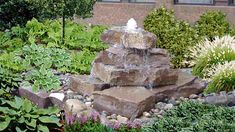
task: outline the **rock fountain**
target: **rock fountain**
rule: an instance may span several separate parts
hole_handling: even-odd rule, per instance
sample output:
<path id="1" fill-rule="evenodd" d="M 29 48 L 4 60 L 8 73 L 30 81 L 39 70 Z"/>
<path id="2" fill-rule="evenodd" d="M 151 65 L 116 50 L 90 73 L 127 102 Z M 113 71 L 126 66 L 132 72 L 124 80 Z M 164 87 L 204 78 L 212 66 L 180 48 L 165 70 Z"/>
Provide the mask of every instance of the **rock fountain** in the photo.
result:
<path id="1" fill-rule="evenodd" d="M 200 93 L 206 85 L 200 80 L 177 69 L 173 69 L 170 62 L 170 58 L 166 50 L 155 47 L 157 39 L 155 35 L 142 29 L 137 27 L 137 24 L 134 19 L 130 19 L 127 24 L 127 26 L 121 27 L 114 27 L 104 32 L 101 38 L 103 42 L 109 44 L 109 48 L 103 51 L 97 56 L 92 65 L 91 75 L 81 75 L 72 77 L 70 85 L 71 90 L 85 94 L 94 94 L 94 101 L 93 108 L 99 111 L 104 111 L 121 115 L 132 119 L 141 115 L 145 111 L 147 111 L 154 107 L 155 102 L 163 100 L 166 98 L 173 98 L 186 97 L 190 95 Z"/>

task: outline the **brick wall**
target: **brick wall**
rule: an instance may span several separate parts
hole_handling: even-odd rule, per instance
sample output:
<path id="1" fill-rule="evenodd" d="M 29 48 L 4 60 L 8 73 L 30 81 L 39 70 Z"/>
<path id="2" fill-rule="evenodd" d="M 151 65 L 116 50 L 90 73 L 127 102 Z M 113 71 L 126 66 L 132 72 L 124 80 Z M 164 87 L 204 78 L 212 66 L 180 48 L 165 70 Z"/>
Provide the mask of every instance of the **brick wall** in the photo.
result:
<path id="1" fill-rule="evenodd" d="M 197 20 L 198 20 L 199 16 L 205 12 L 208 11 L 214 10 L 221 11 L 227 14 L 227 18 L 229 22 L 235 25 L 235 6 L 228 6 L 228 0 L 215 0 L 215 5 L 181 5 L 179 4 L 175 5 L 173 1 L 174 0 L 156 0 L 156 3 L 149 4 L 133 3 L 127 3 L 127 1 L 123 0 L 125 2 L 121 3 L 120 3 L 97 2 L 94 7 L 94 16 L 91 18 L 85 20 L 85 22 L 88 22 L 93 24 L 112 25 L 125 25 L 128 20 L 128 19 L 133 18 L 137 20 L 139 26 L 143 27 L 143 21 L 145 17 L 152 9 L 161 7 L 163 5 L 170 9 L 174 9 L 175 10 L 175 14 L 177 18 L 188 21 L 188 22 L 193 23 Z"/>
<path id="2" fill-rule="evenodd" d="M 228 1 L 226 0 L 217 0 L 215 1 L 215 5 L 181 5 L 179 4 L 175 5 L 173 1 L 169 0 L 157 0 L 156 4 L 156 8 L 158 8 L 162 6 L 166 6 L 169 9 L 173 9 L 175 12 L 176 17 L 180 19 L 185 20 L 191 23 L 193 23 L 196 21 L 197 21 L 201 14 L 202 14 L 208 11 L 221 11 L 227 14 L 227 18 L 230 23 L 235 25 L 235 6 L 228 6 Z"/>
<path id="3" fill-rule="evenodd" d="M 151 10 L 155 8 L 155 4 L 154 3 L 150 4 L 131 3 L 111 3 L 101 2 L 97 2 L 94 7 L 93 13 L 94 12 L 93 18 L 87 19 L 86 18 L 86 22 L 88 22 L 94 24 L 116 25 L 125 25 L 127 21 L 131 18 L 133 18 L 137 21 L 139 26 L 143 25 L 143 21 L 145 17 Z"/>

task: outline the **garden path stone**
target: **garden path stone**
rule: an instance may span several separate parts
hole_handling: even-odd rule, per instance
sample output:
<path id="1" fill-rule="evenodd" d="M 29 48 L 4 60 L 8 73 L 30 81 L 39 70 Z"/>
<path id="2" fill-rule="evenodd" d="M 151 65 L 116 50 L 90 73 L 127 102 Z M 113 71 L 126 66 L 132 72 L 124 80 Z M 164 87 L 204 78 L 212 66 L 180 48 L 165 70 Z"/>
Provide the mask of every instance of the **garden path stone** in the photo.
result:
<path id="1" fill-rule="evenodd" d="M 94 94 L 94 101 L 93 106 L 96 110 L 101 111 L 105 110 L 109 113 L 114 114 L 118 114 L 122 116 L 130 118 L 134 118 L 139 116 L 145 111 L 147 111 L 153 108 L 155 100 L 154 99 L 154 95 L 148 90 L 147 90 L 143 87 L 115 87 L 101 91 L 96 91 Z"/>

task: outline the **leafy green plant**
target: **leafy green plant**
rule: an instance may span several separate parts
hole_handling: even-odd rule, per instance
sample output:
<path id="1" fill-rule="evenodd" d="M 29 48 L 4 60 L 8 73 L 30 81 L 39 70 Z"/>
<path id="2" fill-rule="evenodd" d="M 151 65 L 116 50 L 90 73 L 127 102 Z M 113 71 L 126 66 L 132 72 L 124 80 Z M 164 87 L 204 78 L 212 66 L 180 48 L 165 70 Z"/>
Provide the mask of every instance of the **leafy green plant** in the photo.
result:
<path id="1" fill-rule="evenodd" d="M 226 19 L 226 15 L 224 13 L 217 11 L 210 11 L 212 12 L 208 12 L 204 13 L 196 23 L 195 28 L 196 31 L 199 36 L 203 36 L 211 40 L 216 36 L 223 36 L 229 34 L 230 30 L 230 25 L 228 21 Z"/>
<path id="2" fill-rule="evenodd" d="M 36 69 L 31 71 L 26 75 L 25 80 L 26 82 L 23 84 L 26 86 L 31 86 L 33 91 L 36 92 L 37 92 L 41 89 L 43 89 L 45 91 L 49 91 L 59 89 L 60 83 L 59 78 L 53 74 L 52 70 L 46 69 L 43 67 L 39 68 L 41 69 Z"/>
<path id="3" fill-rule="evenodd" d="M 222 64 L 228 61 L 230 61 L 235 60 L 235 51 L 234 47 L 235 43 L 235 39 L 233 37 L 227 36 L 226 36 L 219 38 L 220 37 L 216 37 L 212 42 L 206 39 L 206 40 L 199 44 L 191 48 L 191 58 L 193 58 L 193 61 L 192 59 L 191 63 L 194 67 L 193 68 L 193 74 L 194 74 L 201 77 L 207 78 L 211 77 L 207 74 L 210 70 L 210 68 L 216 65 L 221 63 Z"/>
<path id="4" fill-rule="evenodd" d="M 77 52 L 73 52 L 71 56 L 71 64 L 68 68 L 68 71 L 72 73 L 89 74 L 91 69 L 91 65 L 96 55 L 96 53 L 92 52 L 91 52 L 88 50 L 83 50 L 85 51 Z"/>
<path id="5" fill-rule="evenodd" d="M 168 111 L 163 115 L 163 118 L 156 120 L 155 124 L 151 126 L 145 127 L 143 130 L 147 132 L 152 132 L 159 131 L 157 132 L 178 131 L 185 131 L 189 132 L 202 131 L 211 131 L 215 132 L 220 131 L 224 131 L 231 132 L 235 130 L 235 111 L 233 108 L 219 107 L 211 105 L 203 104 L 202 104 L 198 102 L 188 101 L 189 102 L 184 102 L 175 108 Z"/>
<path id="6" fill-rule="evenodd" d="M 166 49 L 171 53 L 172 57 L 172 61 L 175 67 L 182 67 L 183 65 L 183 61 L 187 59 L 189 59 L 185 55 L 189 54 L 188 47 L 195 45 L 200 38 L 196 33 L 196 31 L 187 23 L 183 21 L 179 21 L 174 17 L 174 13 L 173 11 L 169 11 L 165 8 L 163 7 L 153 11 L 145 18 L 144 23 L 144 29 L 153 33 L 157 36 L 157 44 L 156 42 L 157 47 Z"/>
<path id="7" fill-rule="evenodd" d="M 6 98 L 6 92 L 4 92 L 1 88 L 0 90 L 0 131 L 15 131 L 19 132 L 24 131 L 36 131 L 49 132 L 49 128 L 52 127 L 59 127 L 62 125 L 59 123 L 60 119 L 55 115 L 60 111 L 57 108 L 51 107 L 47 109 L 39 109 L 28 100 L 20 98 L 15 96 L 14 100 L 10 100 Z"/>
<path id="8" fill-rule="evenodd" d="M 83 18 L 89 17 L 92 15 L 93 5 L 94 5 L 96 1 L 94 0 L 65 0 L 67 1 L 61 0 L 57 1 L 49 0 L 39 0 L 41 1 L 35 0 L 27 0 L 32 4 L 38 9 L 40 9 L 39 12 L 39 14 L 40 18 L 44 19 L 45 18 L 62 18 L 62 26 L 61 24 L 62 33 L 61 40 L 62 44 L 64 44 L 65 32 L 65 19 L 68 18 L 72 18 L 75 14 L 80 17 Z"/>
<path id="9" fill-rule="evenodd" d="M 211 69 L 209 75 L 210 73 L 211 79 L 210 77 L 210 82 L 208 86 L 205 90 L 206 93 L 216 92 L 225 91 L 231 91 L 235 89 L 235 58 L 233 61 L 225 63 L 226 64 L 219 64 L 215 66 Z"/>

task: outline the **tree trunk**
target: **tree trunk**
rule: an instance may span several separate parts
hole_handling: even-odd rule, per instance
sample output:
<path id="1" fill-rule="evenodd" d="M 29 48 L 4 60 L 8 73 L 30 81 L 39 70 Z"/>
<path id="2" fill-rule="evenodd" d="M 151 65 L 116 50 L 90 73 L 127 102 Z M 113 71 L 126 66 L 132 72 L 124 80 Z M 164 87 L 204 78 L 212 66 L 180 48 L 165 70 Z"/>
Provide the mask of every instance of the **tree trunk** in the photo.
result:
<path id="1" fill-rule="evenodd" d="M 62 44 L 64 44 L 65 32 L 65 9 L 63 9 L 62 23 Z"/>

